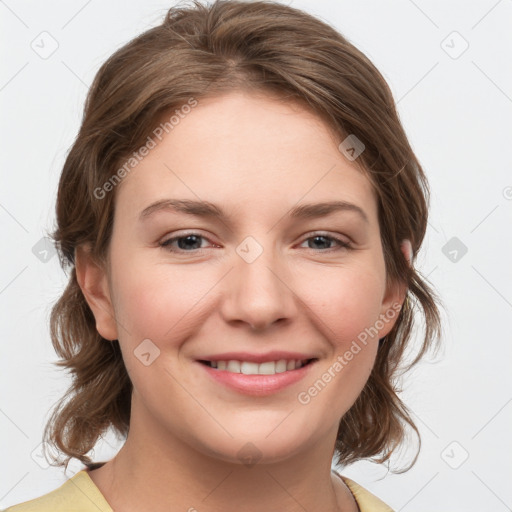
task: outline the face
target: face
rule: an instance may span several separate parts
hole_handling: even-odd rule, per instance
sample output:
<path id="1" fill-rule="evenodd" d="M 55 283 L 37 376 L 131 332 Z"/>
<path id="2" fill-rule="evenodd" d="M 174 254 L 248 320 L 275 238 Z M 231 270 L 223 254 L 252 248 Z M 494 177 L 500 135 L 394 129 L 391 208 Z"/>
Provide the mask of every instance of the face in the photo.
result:
<path id="1" fill-rule="evenodd" d="M 98 331 L 107 339 L 119 339 L 125 364 L 134 387 L 132 420 L 169 440 L 177 440 L 207 455 L 230 461 L 240 461 L 245 449 L 254 450 L 265 461 L 284 460 L 326 440 L 332 449 L 340 419 L 359 395 L 374 364 L 379 340 L 392 329 L 403 295 L 386 288 L 386 275 L 379 229 L 376 198 L 369 181 L 338 149 L 339 143 L 320 119 L 296 105 L 281 103 L 271 98 L 238 92 L 203 100 L 168 133 L 118 186 L 108 272 L 97 277 L 104 299 L 83 287 L 96 318 Z"/>

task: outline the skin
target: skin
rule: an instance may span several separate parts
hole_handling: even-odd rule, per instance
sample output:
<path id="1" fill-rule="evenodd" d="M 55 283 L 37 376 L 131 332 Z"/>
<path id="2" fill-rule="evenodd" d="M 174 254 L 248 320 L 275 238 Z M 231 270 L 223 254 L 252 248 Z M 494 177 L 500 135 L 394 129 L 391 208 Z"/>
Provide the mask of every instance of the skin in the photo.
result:
<path id="1" fill-rule="evenodd" d="M 119 339 L 126 367 L 134 386 L 130 432 L 118 456 L 89 474 L 114 509 L 126 511 L 138 510 L 259 511 L 278 510 L 357 511 L 356 503 L 346 485 L 331 473 L 331 463 L 339 421 L 361 392 L 374 363 L 379 340 L 392 329 L 396 314 L 306 406 L 297 399 L 348 350 L 353 340 L 395 305 L 403 302 L 406 288 L 397 284 L 387 289 L 375 194 L 367 178 L 338 149 L 339 142 L 321 120 L 297 104 L 279 102 L 269 96 L 233 92 L 219 97 L 203 99 L 118 186 L 113 232 L 106 266 L 95 263 L 84 246 L 77 252 L 77 273 L 80 286 L 95 316 L 98 332 L 108 340 Z M 232 351 L 263 352 L 285 350 L 314 354 L 318 359 L 307 378 L 267 397 L 253 397 L 231 390 L 213 380 L 196 360 L 201 355 Z M 163 210 L 139 221 L 139 213 L 155 201 L 170 198 L 202 200 L 217 204 L 230 216 L 222 221 Z M 286 214 L 298 204 L 322 202 L 341 199 L 359 206 L 366 213 L 368 223 L 351 210 L 310 219 L 292 220 Z M 260 256 L 249 264 L 235 250 L 250 235 L 264 248 Z M 149 366 L 143 365 L 133 352 L 147 338 L 161 351 Z M 250 467 L 241 463 L 238 451 L 250 441 L 261 458 Z M 162 247 L 159 243 L 191 232 L 204 237 L 189 245 Z M 351 243 L 351 249 L 339 247 L 333 239 L 314 240 L 318 233 Z"/>

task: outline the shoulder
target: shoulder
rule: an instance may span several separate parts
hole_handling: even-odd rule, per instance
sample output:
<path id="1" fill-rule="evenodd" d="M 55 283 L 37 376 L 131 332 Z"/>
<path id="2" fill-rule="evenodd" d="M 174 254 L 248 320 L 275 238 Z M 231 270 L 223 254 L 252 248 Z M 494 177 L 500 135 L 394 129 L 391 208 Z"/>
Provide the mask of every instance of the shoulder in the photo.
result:
<path id="1" fill-rule="evenodd" d="M 337 473 L 339 477 L 343 480 L 354 496 L 361 512 L 394 512 L 392 508 L 363 487 L 347 477 L 341 475 Z"/>
<path id="2" fill-rule="evenodd" d="M 113 511 L 106 501 L 85 470 L 81 470 L 58 488 L 40 497 L 12 506 L 1 512 L 109 512 Z"/>

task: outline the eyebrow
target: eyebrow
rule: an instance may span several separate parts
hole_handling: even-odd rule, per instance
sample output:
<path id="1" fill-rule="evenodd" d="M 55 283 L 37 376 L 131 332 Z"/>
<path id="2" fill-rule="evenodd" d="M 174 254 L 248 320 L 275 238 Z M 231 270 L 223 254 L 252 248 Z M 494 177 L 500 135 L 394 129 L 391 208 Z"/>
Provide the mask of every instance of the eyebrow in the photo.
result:
<path id="1" fill-rule="evenodd" d="M 140 212 L 139 218 L 142 222 L 156 212 L 168 210 L 204 218 L 208 218 L 227 219 L 227 216 L 220 207 L 207 201 L 186 200 L 174 199 L 163 199 L 153 203 Z M 370 222 L 365 212 L 360 206 L 344 201 L 339 200 L 326 202 L 305 204 L 296 206 L 288 213 L 288 217 L 302 220 L 322 217 L 337 212 L 347 211 L 357 213 L 366 223 Z"/>

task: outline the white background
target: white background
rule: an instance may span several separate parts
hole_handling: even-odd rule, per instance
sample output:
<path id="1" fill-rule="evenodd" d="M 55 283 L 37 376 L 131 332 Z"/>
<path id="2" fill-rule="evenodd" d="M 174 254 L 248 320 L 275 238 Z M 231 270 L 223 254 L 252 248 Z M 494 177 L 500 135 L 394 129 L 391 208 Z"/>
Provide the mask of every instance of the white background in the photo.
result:
<path id="1" fill-rule="evenodd" d="M 432 195 L 429 231 L 416 265 L 438 290 L 445 304 L 443 341 L 444 349 L 435 361 L 425 362 L 405 379 L 403 396 L 418 423 L 424 442 L 416 467 L 400 476 L 364 461 L 342 471 L 372 491 L 398 511 L 512 511 L 512 440 L 511 332 L 512 308 L 512 65 L 512 4 L 510 0 L 467 1 L 294 0 L 290 5 L 306 10 L 332 24 L 373 61 L 390 84 L 412 145 L 430 180 Z M 146 29 L 159 23 L 172 3 L 154 0 L 41 2 L 0 1 L 2 63 L 0 71 L 1 137 L 0 225 L 1 229 L 0 303 L 1 319 L 0 419 L 1 439 L 0 508 L 35 497 L 55 488 L 80 468 L 78 464 L 65 475 L 61 469 L 41 467 L 36 453 L 50 408 L 67 388 L 67 376 L 53 365 L 56 360 L 48 333 L 49 311 L 66 282 L 56 256 L 42 262 L 31 249 L 53 228 L 56 187 L 63 161 L 78 129 L 86 91 L 100 65 L 116 49 Z M 44 60 L 30 46 L 46 30 L 59 44 L 55 52 Z M 467 247 L 467 253 L 454 263 L 441 250 L 454 236 Z M 95 460 L 105 460 L 115 454 L 115 448 L 103 442 L 97 449 Z M 460 56 L 466 40 L 470 47 Z"/>

